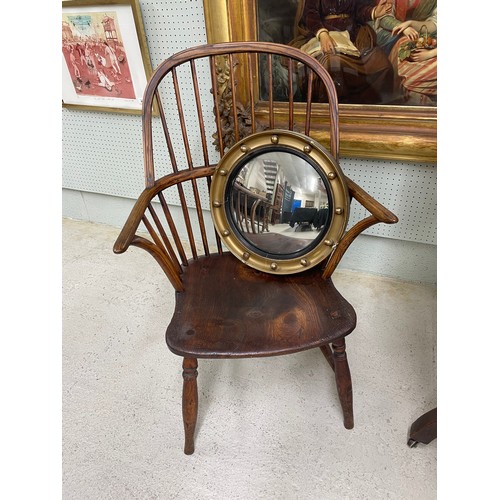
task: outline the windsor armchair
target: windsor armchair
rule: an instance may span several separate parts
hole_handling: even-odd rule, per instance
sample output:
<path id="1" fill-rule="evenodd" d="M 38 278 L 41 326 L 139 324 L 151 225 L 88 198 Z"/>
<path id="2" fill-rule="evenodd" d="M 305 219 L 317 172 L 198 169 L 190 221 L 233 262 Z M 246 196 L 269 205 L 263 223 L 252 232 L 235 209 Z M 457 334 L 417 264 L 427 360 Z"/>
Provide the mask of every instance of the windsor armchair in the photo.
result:
<path id="1" fill-rule="evenodd" d="M 198 402 L 197 390 L 198 358 L 236 358 L 281 355 L 318 347 L 334 371 L 345 427 L 353 428 L 352 388 L 344 338 L 356 328 L 356 312 L 334 287 L 331 277 L 341 258 L 356 236 L 375 223 L 396 223 L 398 218 L 343 174 L 338 163 L 338 123 L 336 94 L 331 78 L 319 63 L 299 50 L 282 45 L 259 42 L 244 42 L 199 46 L 177 53 L 159 65 L 148 83 L 143 100 L 143 131 L 145 186 L 114 245 L 114 252 L 120 254 L 132 246 L 144 249 L 156 260 L 175 290 L 176 306 L 165 335 L 169 350 L 183 358 L 183 385 L 182 408 L 185 435 L 184 453 L 193 454 Z M 306 165 L 315 181 L 310 198 L 324 196 L 323 207 L 330 207 L 322 230 L 310 231 L 312 240 L 292 239 L 274 231 L 279 224 L 292 230 L 285 217 L 298 191 L 292 173 L 283 174 L 278 164 L 289 160 Z M 314 114 L 317 110 L 311 98 L 311 89 L 316 80 L 322 81 L 329 99 L 330 136 L 314 138 Z M 345 231 L 352 198 L 363 205 L 371 214 Z M 244 181 L 244 177 L 261 177 L 261 188 Z M 302 95 L 297 82 L 299 78 L 308 81 L 306 93 Z M 278 246 L 284 240 L 289 247 Z M 252 171 L 254 163 L 261 166 Z"/>

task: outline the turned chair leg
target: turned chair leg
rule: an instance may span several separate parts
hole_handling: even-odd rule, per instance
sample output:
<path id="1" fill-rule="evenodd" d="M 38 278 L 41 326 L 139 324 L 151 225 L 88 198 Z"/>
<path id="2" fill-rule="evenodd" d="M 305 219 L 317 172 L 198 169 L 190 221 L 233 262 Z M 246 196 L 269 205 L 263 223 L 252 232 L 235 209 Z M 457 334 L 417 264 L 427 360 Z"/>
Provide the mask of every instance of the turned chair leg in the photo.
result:
<path id="1" fill-rule="evenodd" d="M 196 358 L 184 358 L 183 363 L 183 385 L 182 408 L 185 436 L 185 440 L 184 453 L 188 455 L 193 454 L 194 450 L 194 434 L 196 425 L 198 408 L 197 371 L 198 364 Z"/>
<path id="2" fill-rule="evenodd" d="M 347 429 L 351 429 L 354 427 L 353 410 L 352 385 L 350 372 L 345 349 L 345 339 L 343 338 L 332 342 L 334 368 L 337 388 L 342 408 L 344 420 L 344 427 Z"/>

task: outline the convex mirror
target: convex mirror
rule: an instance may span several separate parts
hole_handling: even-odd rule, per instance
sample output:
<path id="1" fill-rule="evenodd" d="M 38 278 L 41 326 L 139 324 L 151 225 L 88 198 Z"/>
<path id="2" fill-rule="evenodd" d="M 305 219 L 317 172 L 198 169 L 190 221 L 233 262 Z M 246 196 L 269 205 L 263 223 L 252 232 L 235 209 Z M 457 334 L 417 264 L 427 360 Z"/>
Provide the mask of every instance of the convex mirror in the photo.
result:
<path id="1" fill-rule="evenodd" d="M 238 258 L 255 269 L 274 274 L 291 274 L 303 271 L 320 263 L 330 255 L 344 232 L 347 224 L 349 207 L 348 191 L 339 165 L 323 146 L 306 135 L 284 130 L 273 130 L 252 134 L 233 146 L 224 156 L 215 170 L 210 191 L 211 211 L 216 229 L 228 249 Z"/>

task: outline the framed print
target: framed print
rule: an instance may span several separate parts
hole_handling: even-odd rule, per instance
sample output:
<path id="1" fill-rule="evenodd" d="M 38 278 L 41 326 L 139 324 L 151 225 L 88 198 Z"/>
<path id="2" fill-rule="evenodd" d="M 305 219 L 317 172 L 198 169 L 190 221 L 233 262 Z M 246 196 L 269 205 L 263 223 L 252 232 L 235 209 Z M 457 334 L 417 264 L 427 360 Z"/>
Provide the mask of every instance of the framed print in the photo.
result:
<path id="1" fill-rule="evenodd" d="M 79 109 L 140 114 L 144 89 L 152 70 L 138 0 L 62 0 L 62 99 L 64 107 Z"/>
<path id="2" fill-rule="evenodd" d="M 312 33 L 318 34 L 319 23 L 314 25 L 312 9 L 319 4 L 331 4 L 333 14 L 328 14 L 329 22 L 341 26 L 345 23 L 344 39 L 335 38 L 335 57 L 324 57 L 325 65 L 329 63 L 339 96 L 340 152 L 342 156 L 351 157 L 434 163 L 437 159 L 437 22 L 431 18 L 437 15 L 436 0 L 416 0 L 398 5 L 398 0 L 390 3 L 391 11 L 382 12 L 379 17 L 374 19 L 372 10 L 378 2 L 363 2 L 332 0 L 310 1 L 302 0 L 203 0 L 208 43 L 231 41 L 265 41 L 291 45 L 308 51 L 318 59 L 318 40 Z M 395 16 L 403 17 L 401 5 L 416 5 L 409 15 L 417 14 L 426 21 L 413 23 L 419 38 L 411 45 L 405 35 L 394 36 L 391 29 L 400 23 Z M 422 51 L 426 57 L 433 56 L 423 70 L 415 71 L 416 64 L 410 64 L 409 54 L 418 47 L 423 39 Z M 321 142 L 328 136 L 326 112 L 318 95 L 314 118 L 324 126 L 324 136 L 316 138 Z M 257 81 L 254 92 L 260 99 L 255 111 L 263 116 L 267 113 L 266 92 Z M 350 18 L 356 15 L 356 37 L 351 31 Z M 246 102 L 245 89 L 240 89 L 239 101 Z M 410 81 L 418 83 L 417 92 L 409 85 Z M 403 70 L 406 86 L 401 86 Z M 327 33 L 332 37 L 336 34 L 331 31 Z M 307 6 L 308 16 L 303 15 Z M 407 79 L 410 73 L 413 80 Z M 279 116 L 279 103 L 276 107 Z"/>

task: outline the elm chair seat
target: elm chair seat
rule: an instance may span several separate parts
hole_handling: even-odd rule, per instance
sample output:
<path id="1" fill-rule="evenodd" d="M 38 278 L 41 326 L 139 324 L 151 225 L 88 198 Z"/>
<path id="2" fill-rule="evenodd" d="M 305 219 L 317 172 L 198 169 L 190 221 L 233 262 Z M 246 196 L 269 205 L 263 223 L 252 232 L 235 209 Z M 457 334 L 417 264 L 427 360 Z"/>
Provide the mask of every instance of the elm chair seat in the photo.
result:
<path id="1" fill-rule="evenodd" d="M 267 356 L 291 353 L 310 348 L 319 347 L 349 334 L 356 327 L 356 315 L 353 308 L 336 289 L 332 281 L 321 279 L 321 269 L 317 267 L 303 273 L 284 276 L 271 275 L 255 270 L 240 262 L 231 253 L 225 253 L 219 258 L 201 258 L 189 264 L 183 275 L 185 291 L 176 293 L 176 308 L 166 334 L 167 345 L 175 354 L 186 357 L 205 358 L 221 357 L 226 358 Z"/>

